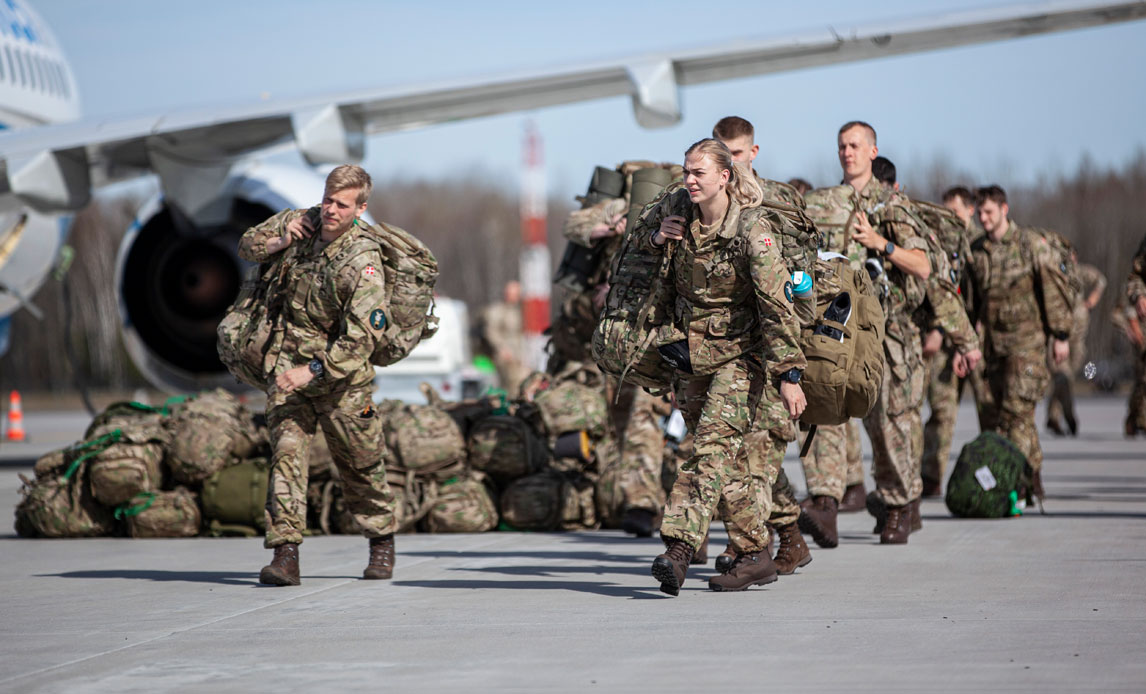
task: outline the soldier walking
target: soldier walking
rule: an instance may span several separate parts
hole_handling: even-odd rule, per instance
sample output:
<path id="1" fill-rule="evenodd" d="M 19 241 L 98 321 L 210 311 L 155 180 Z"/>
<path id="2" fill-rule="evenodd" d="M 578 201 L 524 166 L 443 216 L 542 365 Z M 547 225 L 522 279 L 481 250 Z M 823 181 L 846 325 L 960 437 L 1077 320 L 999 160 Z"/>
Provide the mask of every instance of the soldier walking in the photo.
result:
<path id="1" fill-rule="evenodd" d="M 1069 358 L 1074 296 L 1063 260 L 1038 231 L 1021 227 L 1008 218 L 1009 210 L 1005 191 L 996 184 L 978 189 L 977 196 L 979 220 L 986 233 L 972 245 L 972 261 L 970 265 L 974 286 L 975 315 L 983 327 L 985 388 L 979 410 L 981 431 L 994 431 L 1010 439 L 1024 453 L 1034 472 L 1030 493 L 1041 499 L 1044 494 L 1041 478 L 1042 456 L 1034 417 L 1036 404 L 1046 391 L 1049 379 L 1046 354 L 1047 338 L 1051 338 L 1052 361 L 1059 365 Z"/>
<path id="2" fill-rule="evenodd" d="M 1072 250 L 1071 254 L 1075 264 L 1075 285 L 1078 290 L 1077 300 L 1073 309 L 1069 359 L 1059 365 L 1053 364 L 1053 355 L 1048 353 L 1048 363 L 1050 367 L 1052 384 L 1048 395 L 1046 429 L 1058 435 L 1077 435 L 1078 425 L 1071 383 L 1072 378 L 1083 369 L 1086 357 L 1086 339 L 1089 328 L 1089 315 L 1101 298 L 1108 281 L 1098 268 L 1089 264 L 1077 263 L 1077 254 Z M 1066 431 L 1062 425 L 1064 420 L 1066 425 Z"/>
<path id="3" fill-rule="evenodd" d="M 268 352 L 267 416 L 273 452 L 268 489 L 265 546 L 274 550 L 273 560 L 260 571 L 259 582 L 277 586 L 300 585 L 299 550 L 305 528 L 308 451 L 315 432 L 320 427 L 341 477 L 347 506 L 369 541 L 369 560 L 363 579 L 388 579 L 392 577 L 396 523 L 393 496 L 385 480 L 380 420 L 372 402 L 373 369 L 369 359 L 387 324 L 383 259 L 377 242 L 368 238 L 364 215 L 372 186 L 370 176 L 359 166 L 343 165 L 329 173 L 321 205 L 309 210 L 287 210 L 248 230 L 239 242 L 239 256 L 255 263 L 276 260 L 282 264 L 281 295 L 268 299 L 281 302 L 281 330 L 276 331 Z"/>
<path id="4" fill-rule="evenodd" d="M 766 216 L 754 213 L 764 196 L 747 166 L 733 163 L 728 147 L 710 138 L 693 145 L 685 153 L 685 187 L 666 195 L 642 217 L 633 233 L 647 253 L 671 253 L 670 276 L 676 295 L 675 324 L 680 340 L 663 345 L 661 353 L 671 355 L 676 366 L 674 395 L 694 437 L 694 454 L 681 468 L 665 508 L 661 531 L 667 550 L 653 561 L 652 572 L 666 593 L 677 595 L 694 551 L 701 545 L 722 493 L 728 502 L 726 521 L 737 525 L 743 542 L 728 572 L 709 580 L 711 590 L 739 590 L 777 580 L 777 569 L 767 549 L 768 532 L 764 522 L 771 513 L 773 483 L 782 473 L 781 464 L 785 447 L 795 436 L 794 422 L 807 404 L 798 381 L 806 364 L 798 342 L 799 323 L 792 306 L 790 277 L 781 254 L 776 231 Z"/>
<path id="5" fill-rule="evenodd" d="M 1139 433 L 1146 433 L 1146 342 L 1135 343 L 1138 353 L 1135 374 L 1135 381 L 1129 398 L 1127 418 L 1125 422 L 1125 435 L 1132 438 Z M 1131 263 L 1131 270 L 1127 279 L 1126 296 L 1130 310 L 1135 312 L 1140 325 L 1146 325 L 1146 237 L 1144 237 Z"/>

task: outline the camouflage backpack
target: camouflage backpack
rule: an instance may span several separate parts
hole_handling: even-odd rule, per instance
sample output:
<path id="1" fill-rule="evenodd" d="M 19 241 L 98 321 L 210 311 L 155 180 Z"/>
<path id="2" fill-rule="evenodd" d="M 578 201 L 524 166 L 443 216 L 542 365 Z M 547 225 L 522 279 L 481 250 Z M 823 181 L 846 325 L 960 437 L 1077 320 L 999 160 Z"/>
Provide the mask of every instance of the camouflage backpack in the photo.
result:
<path id="1" fill-rule="evenodd" d="M 818 261 L 815 284 L 819 285 L 816 323 L 801 330 L 801 344 L 807 363 L 800 385 L 808 402 L 800 421 L 813 425 L 835 425 L 866 416 L 878 398 L 882 383 L 884 364 L 883 344 L 885 329 L 885 317 L 866 271 L 853 269 L 847 258 L 839 256 L 832 259 Z"/>
<path id="2" fill-rule="evenodd" d="M 52 538 L 71 537 L 89 537 L 114 535 L 117 527 L 112 510 L 98 503 L 92 494 L 87 478 L 88 470 L 87 461 L 82 446 L 46 454 L 35 463 L 36 478 L 31 481 L 20 474 L 22 499 L 16 507 L 14 528 L 19 536 Z"/>
<path id="3" fill-rule="evenodd" d="M 957 517 L 980 518 L 997 518 L 1019 515 L 1018 500 L 1025 498 L 1033 473 L 1025 456 L 1010 440 L 993 431 L 985 431 L 963 447 L 948 479 L 945 501 L 950 512 Z"/>
<path id="4" fill-rule="evenodd" d="M 482 473 L 478 472 L 471 472 L 461 476 L 449 479 L 439 483 L 437 497 L 422 521 L 422 529 L 427 532 L 438 533 L 446 532 L 467 533 L 484 532 L 496 528 L 498 524 L 498 511 L 494 496 Z"/>
<path id="5" fill-rule="evenodd" d="M 128 503 L 138 494 L 162 488 L 164 479 L 163 461 L 165 448 L 171 439 L 162 421 L 166 411 L 137 403 L 116 403 L 99 415 L 85 433 L 86 441 L 108 440 L 108 444 L 92 457 L 88 476 L 94 497 L 105 505 L 113 507 Z"/>
<path id="6" fill-rule="evenodd" d="M 471 431 L 468 442 L 468 465 L 475 470 L 485 472 L 499 485 L 503 486 L 516 479 L 534 473 L 541 469 L 548 457 L 547 444 L 525 420 L 516 416 L 507 414 L 487 416 L 476 423 Z"/>
<path id="7" fill-rule="evenodd" d="M 438 473 L 464 459 L 466 455 L 466 445 L 458 426 L 449 414 L 434 406 L 405 404 L 398 401 L 384 401 L 379 409 L 379 415 L 383 417 L 384 440 L 388 448 L 396 457 L 396 468 L 422 474 Z"/>
<path id="8" fill-rule="evenodd" d="M 545 531 L 558 529 L 563 517 L 563 497 L 567 495 L 566 482 L 560 474 L 550 471 L 546 471 L 518 479 L 503 491 L 499 503 L 502 523 L 510 530 L 524 530 Z"/>
<path id="9" fill-rule="evenodd" d="M 267 500 L 269 461 L 264 458 L 253 458 L 225 466 L 205 480 L 200 497 L 204 518 L 207 522 L 209 534 L 216 536 L 232 535 L 255 536 L 265 532 L 265 511 Z"/>
<path id="10" fill-rule="evenodd" d="M 922 228 L 931 231 L 940 248 L 948 260 L 950 267 L 950 279 L 957 288 L 960 284 L 970 255 L 968 232 L 961 219 L 951 211 L 940 205 L 920 200 L 910 199 L 909 204 L 902 207 Z M 923 236 L 929 240 L 928 235 Z"/>
<path id="11" fill-rule="evenodd" d="M 220 469 L 231 459 L 241 459 L 252 457 L 262 442 L 252 423 L 250 415 L 233 395 L 222 389 L 205 391 L 173 408 L 173 414 L 164 421 L 170 434 L 170 443 L 167 448 L 167 466 L 176 482 L 189 485 L 197 485 Z"/>
<path id="12" fill-rule="evenodd" d="M 1059 233 L 1049 229 L 1028 227 L 1037 237 L 1041 237 L 1053 251 L 1059 266 L 1059 270 L 1067 280 L 1067 288 L 1071 294 L 1069 304 L 1071 306 L 1075 305 L 1077 296 L 1082 290 L 1082 280 L 1075 257 L 1072 243 Z M 1028 261 L 1033 265 L 1034 250 L 1024 243 L 1023 250 Z"/>
<path id="13" fill-rule="evenodd" d="M 655 206 L 650 204 L 636 224 L 627 227 L 625 236 L 610 273 L 610 287 L 592 339 L 592 356 L 602 371 L 621 380 L 649 389 L 662 390 L 670 386 L 674 375 L 672 366 L 661 357 L 654 343 L 662 326 L 671 325 L 675 292 L 668 278 L 672 254 L 668 251 L 657 254 L 647 252 L 640 247 L 639 240 L 651 233 L 649 226 Z M 686 189 L 678 188 L 665 193 L 656 204 L 665 206 L 668 212 L 675 214 L 683 212 L 690 203 Z"/>
<path id="14" fill-rule="evenodd" d="M 551 443 L 561 435 L 571 432 L 586 432 L 592 440 L 599 441 L 608 433 L 609 417 L 608 407 L 600 386 L 594 387 L 579 381 L 576 373 L 554 384 L 536 396 L 534 400 Z"/>
<path id="15" fill-rule="evenodd" d="M 132 538 L 156 538 L 191 537 L 199 535 L 202 516 L 195 494 L 183 487 L 177 487 L 174 491 L 147 492 L 141 495 L 142 499 L 137 498 L 134 504 L 116 510 L 116 518 L 126 518 L 128 533 Z"/>

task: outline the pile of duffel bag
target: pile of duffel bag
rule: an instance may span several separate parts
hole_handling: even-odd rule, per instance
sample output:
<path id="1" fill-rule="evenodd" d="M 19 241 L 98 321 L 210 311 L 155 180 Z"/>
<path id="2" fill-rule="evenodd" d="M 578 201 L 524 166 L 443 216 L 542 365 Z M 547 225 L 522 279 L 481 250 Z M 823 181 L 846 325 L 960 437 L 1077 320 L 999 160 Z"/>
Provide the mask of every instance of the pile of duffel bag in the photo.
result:
<path id="1" fill-rule="evenodd" d="M 593 493 L 599 469 L 598 450 L 608 446 L 608 409 L 596 373 L 575 365 L 554 376 L 546 376 L 531 401 L 510 400 L 502 393 L 466 402 L 446 402 L 425 385 L 426 405 L 384 401 L 378 408 L 383 421 L 386 479 L 394 493 L 401 532 L 481 532 L 494 529 L 543 530 L 598 528 Z M 263 416 L 252 414 L 231 394 L 221 389 L 170 400 L 159 408 L 133 402 L 115 403 L 95 418 L 79 443 L 45 455 L 35 463 L 33 480 L 25 477 L 14 529 L 22 537 L 135 537 L 254 536 L 264 533 L 270 448 Z M 340 481 L 323 436 L 317 435 L 311 448 L 308 473 L 308 534 L 359 532 L 343 500 Z"/>

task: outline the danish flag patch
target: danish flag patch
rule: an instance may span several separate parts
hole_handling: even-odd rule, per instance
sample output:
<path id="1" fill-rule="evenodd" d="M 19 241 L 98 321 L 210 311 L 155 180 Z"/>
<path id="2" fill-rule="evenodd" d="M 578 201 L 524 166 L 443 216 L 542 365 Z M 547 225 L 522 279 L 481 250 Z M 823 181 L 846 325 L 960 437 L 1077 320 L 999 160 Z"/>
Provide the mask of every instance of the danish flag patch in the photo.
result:
<path id="1" fill-rule="evenodd" d="M 375 275 L 376 273 L 374 266 L 367 266 L 364 271 L 364 275 L 370 277 Z"/>
<path id="2" fill-rule="evenodd" d="M 774 243 L 771 237 L 764 237 L 763 239 L 763 243 L 766 247 L 770 247 L 774 245 Z"/>

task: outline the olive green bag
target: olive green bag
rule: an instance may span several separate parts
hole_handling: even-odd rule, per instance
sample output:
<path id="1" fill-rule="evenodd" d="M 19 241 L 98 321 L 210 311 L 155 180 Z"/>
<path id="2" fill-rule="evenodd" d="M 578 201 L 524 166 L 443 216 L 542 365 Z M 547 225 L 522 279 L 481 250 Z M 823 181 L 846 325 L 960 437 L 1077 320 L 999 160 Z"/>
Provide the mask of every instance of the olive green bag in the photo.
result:
<path id="1" fill-rule="evenodd" d="M 815 279 L 818 302 L 816 323 L 802 328 L 801 345 L 808 364 L 800 383 L 808 405 L 800 419 L 803 423 L 813 425 L 835 425 L 866 416 L 877 401 L 882 384 L 884 364 L 883 344 L 885 327 L 884 314 L 866 272 L 852 269 L 848 260 L 842 256 L 817 262 Z"/>
<path id="2" fill-rule="evenodd" d="M 214 536 L 232 535 L 255 536 L 264 533 L 266 528 L 265 517 L 269 470 L 269 461 L 264 458 L 254 458 L 224 467 L 205 480 L 201 494 L 203 515 L 208 524 L 209 533 Z"/>

